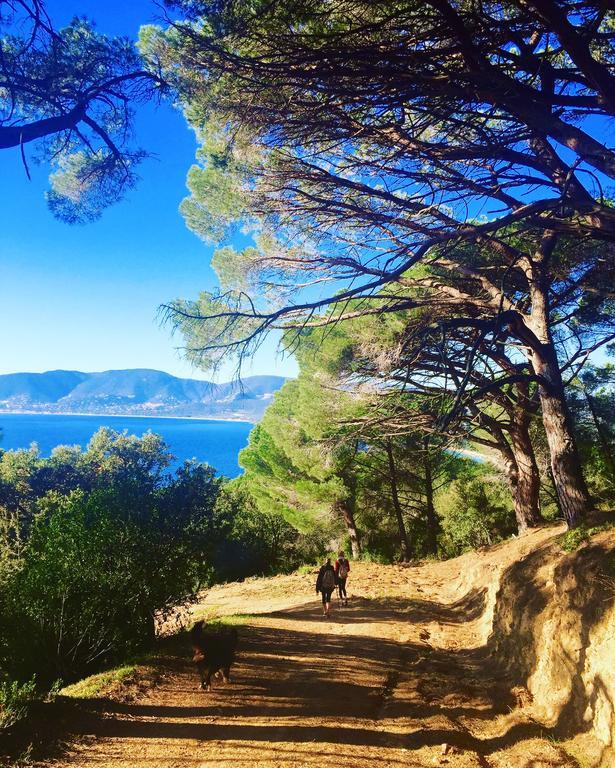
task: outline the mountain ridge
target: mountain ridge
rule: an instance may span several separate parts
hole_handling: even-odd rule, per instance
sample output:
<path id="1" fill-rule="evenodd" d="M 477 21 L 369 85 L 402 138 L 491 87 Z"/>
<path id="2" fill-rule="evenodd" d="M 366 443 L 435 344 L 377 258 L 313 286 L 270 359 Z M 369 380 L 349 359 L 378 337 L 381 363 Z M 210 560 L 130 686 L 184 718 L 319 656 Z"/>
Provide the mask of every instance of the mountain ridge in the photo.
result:
<path id="1" fill-rule="evenodd" d="M 85 372 L 59 369 L 40 373 L 23 372 L 0 375 L 0 412 L 47 413 L 67 414 L 72 413 L 166 416 L 193 416 L 258 421 L 276 391 L 286 382 L 284 377 L 272 375 L 258 375 L 220 384 L 208 381 L 177 377 L 157 369 L 139 368 L 135 369 L 113 369 L 97 372 Z"/>

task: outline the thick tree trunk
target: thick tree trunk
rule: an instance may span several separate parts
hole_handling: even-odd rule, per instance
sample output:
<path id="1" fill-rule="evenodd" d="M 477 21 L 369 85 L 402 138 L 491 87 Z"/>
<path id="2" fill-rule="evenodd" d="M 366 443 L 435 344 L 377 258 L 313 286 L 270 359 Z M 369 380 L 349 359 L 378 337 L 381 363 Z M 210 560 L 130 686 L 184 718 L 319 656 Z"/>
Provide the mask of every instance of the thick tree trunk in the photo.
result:
<path id="1" fill-rule="evenodd" d="M 534 263 L 531 289 L 532 311 L 529 326 L 535 338 L 528 340 L 528 356 L 535 374 L 540 377 L 539 390 L 543 422 L 550 454 L 551 468 L 561 509 L 569 527 L 577 527 L 590 511 L 591 501 L 585 482 L 573 432 L 558 359 L 550 332 L 549 317 L 549 278 L 544 264 L 555 241 L 552 233 L 545 233 L 539 257 Z"/>
<path id="2" fill-rule="evenodd" d="M 529 529 L 540 525 L 543 521 L 540 511 L 539 495 L 540 487 L 540 477 L 527 425 L 515 424 L 510 431 L 513 452 L 516 468 L 516 481 L 513 494 L 516 519 L 519 533 L 523 533 Z"/>
<path id="3" fill-rule="evenodd" d="M 431 554 L 436 555 L 438 550 L 438 544 L 439 522 L 435 510 L 434 499 L 433 475 L 429 452 L 429 444 L 426 440 L 424 443 L 424 464 L 425 486 L 426 508 L 427 534 L 427 551 Z"/>
<path id="4" fill-rule="evenodd" d="M 564 395 L 564 390 L 559 371 L 553 371 L 554 365 L 538 366 L 544 376 L 548 371 L 550 380 L 548 386 L 541 386 L 541 402 L 544 426 L 550 453 L 552 473 L 561 508 L 569 527 L 576 527 L 587 515 L 591 507 L 590 497 L 583 476 L 581 464 L 573 435 L 570 416 Z"/>
<path id="5" fill-rule="evenodd" d="M 401 558 L 403 562 L 408 562 L 410 558 L 410 544 L 403 516 L 403 511 L 399 499 L 396 470 L 392 448 L 390 439 L 386 441 L 386 450 L 388 459 L 390 484 L 392 499 L 398 527 L 400 542 Z"/>
<path id="6" fill-rule="evenodd" d="M 526 399 L 521 398 L 519 405 L 511 406 L 508 412 L 510 426 L 506 428 L 510 436 L 510 442 L 500 424 L 493 418 L 480 414 L 479 423 L 491 436 L 502 458 L 502 465 L 510 488 L 519 534 L 530 528 L 534 527 L 542 522 L 539 506 L 540 477 L 529 433 L 530 416 Z"/>
<path id="7" fill-rule="evenodd" d="M 516 389 L 517 399 L 512 411 L 509 432 L 516 469 L 517 480 L 514 497 L 514 504 L 518 530 L 520 534 L 531 528 L 538 526 L 543 522 L 540 510 L 540 476 L 530 435 L 530 425 L 531 421 L 529 389 L 529 384 L 519 384 Z"/>
<path id="8" fill-rule="evenodd" d="M 350 504 L 347 499 L 337 500 L 335 505 L 336 510 L 340 512 L 344 520 L 347 529 L 350 542 L 353 560 L 359 558 L 361 553 L 360 536 L 355 521 L 353 512 Z"/>

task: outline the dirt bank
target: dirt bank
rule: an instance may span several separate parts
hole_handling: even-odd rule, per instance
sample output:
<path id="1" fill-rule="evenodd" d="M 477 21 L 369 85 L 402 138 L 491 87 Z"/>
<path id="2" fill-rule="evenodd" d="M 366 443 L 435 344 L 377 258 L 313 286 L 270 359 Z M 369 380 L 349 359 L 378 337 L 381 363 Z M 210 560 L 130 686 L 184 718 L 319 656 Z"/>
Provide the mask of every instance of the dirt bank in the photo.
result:
<path id="1" fill-rule="evenodd" d="M 507 567 L 502 574 L 496 600 L 492 635 L 488 646 L 513 677 L 526 685 L 533 699 L 533 716 L 550 727 L 557 736 L 573 739 L 573 748 L 584 756 L 586 764 L 615 766 L 615 534 L 602 532 L 574 553 L 563 553 L 556 542 L 548 541 L 520 560 Z"/>

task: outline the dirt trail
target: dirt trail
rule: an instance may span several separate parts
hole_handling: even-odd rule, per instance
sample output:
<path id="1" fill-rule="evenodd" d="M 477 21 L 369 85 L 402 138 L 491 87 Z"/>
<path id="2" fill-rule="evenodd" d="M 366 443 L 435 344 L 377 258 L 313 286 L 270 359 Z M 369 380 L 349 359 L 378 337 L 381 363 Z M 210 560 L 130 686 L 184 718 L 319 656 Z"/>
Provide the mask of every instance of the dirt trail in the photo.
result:
<path id="1" fill-rule="evenodd" d="M 523 692 L 511 692 L 498 675 L 483 646 L 489 626 L 489 591 L 495 571 L 556 535 L 552 529 L 535 533 L 503 548 L 443 563 L 431 563 L 409 568 L 356 564 L 349 579 L 350 607 L 335 609 L 330 620 L 322 619 L 310 574 L 259 580 L 213 589 L 195 611 L 201 615 L 249 614 L 240 630 L 240 650 L 230 686 L 217 683 L 211 692 L 198 691 L 196 674 L 188 660 L 189 651 L 164 661 L 159 682 L 131 700 L 104 699 L 72 721 L 70 746 L 61 761 L 44 763 L 59 768 L 133 768 L 196 768 L 236 766 L 332 766 L 350 768 L 400 766 L 415 768 L 445 764 L 457 768 L 553 768 L 577 765 L 556 744 L 542 737 L 542 727 L 531 719 L 531 707 L 524 706 Z"/>

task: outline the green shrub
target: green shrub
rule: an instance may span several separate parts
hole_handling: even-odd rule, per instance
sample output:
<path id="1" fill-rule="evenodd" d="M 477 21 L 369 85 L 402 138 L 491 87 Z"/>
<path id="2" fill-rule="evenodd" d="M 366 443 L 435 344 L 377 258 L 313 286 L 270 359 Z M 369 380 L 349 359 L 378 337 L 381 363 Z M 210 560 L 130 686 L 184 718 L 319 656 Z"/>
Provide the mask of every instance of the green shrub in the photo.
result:
<path id="1" fill-rule="evenodd" d="M 597 526 L 589 527 L 583 524 L 569 530 L 563 535 L 560 542 L 563 549 L 568 552 L 572 552 L 576 550 L 590 539 L 590 537 L 602 531 L 610 529 L 614 526 L 614 522 L 607 522 Z"/>
<path id="2" fill-rule="evenodd" d="M 155 619 L 191 597 L 202 580 L 215 539 L 211 534 L 211 512 L 217 491 L 212 469 L 202 471 L 190 470 L 167 487 L 140 500 L 138 508 L 127 506 L 124 494 L 118 490 L 74 491 L 64 496 L 52 492 L 39 501 L 30 534 L 17 567 L 6 580 L 0 599 L 3 621 L 0 630 L 0 665 L 13 677 L 24 680 L 35 672 L 41 684 L 49 684 L 60 677 L 66 684 L 142 648 L 155 638 Z M 199 492 L 190 500 L 189 488 Z"/>
<path id="3" fill-rule="evenodd" d="M 36 688 L 34 679 L 21 684 L 16 681 L 8 681 L 0 682 L 0 729 L 9 727 L 23 718 L 27 713 L 29 704 L 34 697 Z"/>
<path id="4" fill-rule="evenodd" d="M 447 498 L 441 501 L 440 508 L 442 532 L 441 547 L 446 555 L 455 556 L 467 550 L 493 544 L 514 533 L 516 529 L 515 519 L 509 495 L 503 483 L 497 477 L 486 476 L 471 478 L 463 477 L 454 482 Z"/>

